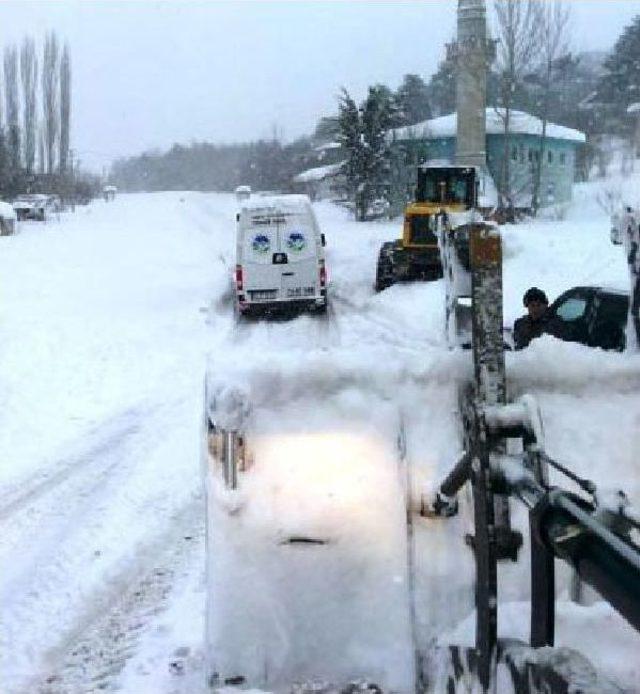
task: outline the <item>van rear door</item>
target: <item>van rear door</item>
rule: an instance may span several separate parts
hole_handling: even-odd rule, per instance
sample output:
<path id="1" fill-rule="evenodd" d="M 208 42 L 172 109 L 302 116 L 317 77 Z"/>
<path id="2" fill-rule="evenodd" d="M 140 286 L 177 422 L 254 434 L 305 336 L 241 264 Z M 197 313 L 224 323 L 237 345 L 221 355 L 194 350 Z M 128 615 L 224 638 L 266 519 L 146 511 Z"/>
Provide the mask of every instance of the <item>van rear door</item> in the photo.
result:
<path id="1" fill-rule="evenodd" d="M 273 259 L 275 254 L 279 253 L 279 243 L 277 227 L 273 215 L 268 212 L 256 211 L 249 211 L 246 223 L 246 230 L 241 240 L 240 256 L 242 260 L 244 287 L 250 302 L 271 301 L 278 299 L 280 294 L 280 275 L 279 268 L 273 265 Z"/>
<path id="2" fill-rule="evenodd" d="M 312 220 L 308 215 L 298 214 L 292 214 L 284 216 L 284 223 L 278 226 L 281 253 L 286 254 L 287 263 L 281 266 L 281 290 L 283 299 L 297 299 L 312 298 L 319 294 L 318 255 L 318 239 Z"/>

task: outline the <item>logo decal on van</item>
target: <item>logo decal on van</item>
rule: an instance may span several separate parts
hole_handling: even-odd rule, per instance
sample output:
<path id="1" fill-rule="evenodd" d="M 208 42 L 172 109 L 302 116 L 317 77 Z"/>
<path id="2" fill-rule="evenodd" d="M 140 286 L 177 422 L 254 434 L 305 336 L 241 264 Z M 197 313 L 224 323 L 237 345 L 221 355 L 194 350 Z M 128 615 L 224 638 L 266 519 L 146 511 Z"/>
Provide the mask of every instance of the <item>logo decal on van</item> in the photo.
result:
<path id="1" fill-rule="evenodd" d="M 263 234 L 257 234 L 254 238 L 252 242 L 252 246 L 253 250 L 259 253 L 267 253 L 270 248 L 270 241 L 269 237 Z"/>
<path id="2" fill-rule="evenodd" d="M 299 252 L 303 250 L 306 246 L 306 240 L 303 234 L 299 232 L 291 232 L 288 236 L 286 244 L 287 248 L 295 252 Z"/>

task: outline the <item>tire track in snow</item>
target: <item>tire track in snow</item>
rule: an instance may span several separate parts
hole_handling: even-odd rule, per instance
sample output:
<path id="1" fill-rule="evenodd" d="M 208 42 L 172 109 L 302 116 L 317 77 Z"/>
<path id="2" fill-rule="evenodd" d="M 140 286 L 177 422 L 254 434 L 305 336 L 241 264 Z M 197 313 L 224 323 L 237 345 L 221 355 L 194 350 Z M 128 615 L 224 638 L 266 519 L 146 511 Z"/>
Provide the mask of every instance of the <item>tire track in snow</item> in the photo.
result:
<path id="1" fill-rule="evenodd" d="M 166 438 L 156 436 L 160 430 L 165 436 L 172 436 L 166 425 L 181 400 L 177 399 L 156 407 L 129 413 L 124 417 L 131 420 L 127 425 L 109 426 L 97 444 L 90 445 L 86 451 L 100 451 L 100 455 L 65 478 L 58 484 L 37 487 L 40 491 L 11 515 L 4 527 L 10 530 L 0 538 L 0 562 L 6 567 L 0 584 L 5 624 L 2 635 L 3 666 L 7 672 L 9 664 L 14 659 L 7 681 L 12 677 L 20 681 L 21 662 L 27 658 L 36 664 L 46 649 L 56 642 L 87 604 L 87 598 L 99 583 L 111 586 L 118 572 L 128 571 L 132 556 L 138 558 L 139 551 L 137 545 L 146 541 L 145 527 L 152 527 L 148 519 L 129 536 L 120 525 L 110 523 L 119 513 L 134 514 L 136 509 L 157 514 L 160 521 L 164 519 L 162 512 L 171 509 L 172 501 L 160 488 L 150 492 L 139 482 L 130 489 L 130 481 L 135 479 L 135 471 L 161 447 Z M 117 436 L 127 430 L 129 435 L 120 441 Z M 120 546 L 116 543 L 119 536 L 126 542 Z M 63 602 L 58 598 L 67 595 Z"/>
<path id="2" fill-rule="evenodd" d="M 151 623 L 165 608 L 175 582 L 195 560 L 195 555 L 204 553 L 204 509 L 202 496 L 198 494 L 168 520 L 166 529 L 138 551 L 145 558 L 143 562 L 121 573 L 105 592 L 99 592 L 86 601 L 90 607 L 57 647 L 47 654 L 47 661 L 57 664 L 53 669 L 29 684 L 23 693 L 64 694 L 114 691 L 118 689 L 117 680 L 128 660 L 136 654 L 140 641 Z"/>
<path id="3" fill-rule="evenodd" d="M 100 463 L 104 464 L 107 454 L 112 454 L 126 445 L 128 439 L 140 431 L 140 422 L 146 414 L 150 414 L 150 410 L 142 410 L 138 408 L 132 408 L 124 411 L 91 430 L 84 438 L 95 441 L 79 452 L 63 458 L 46 466 L 54 469 L 37 475 L 36 479 L 25 489 L 13 493 L 6 493 L 0 500 L 0 522 L 4 522 L 12 516 L 37 502 L 39 498 L 80 474 L 88 472 L 88 468 L 100 467 Z"/>

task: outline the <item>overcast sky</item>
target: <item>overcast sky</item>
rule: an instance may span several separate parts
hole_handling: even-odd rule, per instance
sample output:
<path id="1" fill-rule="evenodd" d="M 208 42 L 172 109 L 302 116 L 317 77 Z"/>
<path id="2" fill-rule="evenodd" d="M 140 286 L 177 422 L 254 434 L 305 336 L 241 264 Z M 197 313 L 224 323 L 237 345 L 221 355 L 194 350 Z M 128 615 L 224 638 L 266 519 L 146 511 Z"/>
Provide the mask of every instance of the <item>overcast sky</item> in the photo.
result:
<path id="1" fill-rule="evenodd" d="M 358 99 L 364 95 L 367 85 L 380 81 L 396 88 L 404 74 L 412 71 L 428 79 L 444 55 L 444 44 L 452 38 L 455 27 L 456 0 L 371 1 L 359 0 L 268 2 L 229 0 L 224 2 L 177 0 L 154 1 L 2 0 L 0 7 L 0 42 L 6 45 L 30 34 L 39 40 L 51 28 L 70 44 L 73 77 L 72 144 L 84 165 L 97 170 L 117 157 L 195 140 L 218 142 L 246 141 L 269 136 L 276 125 L 286 141 L 312 131 L 319 117 L 336 111 L 336 95 L 343 84 Z M 640 0 L 569 0 L 573 16 L 573 42 L 575 49 L 609 50 L 624 27 L 640 12 Z"/>

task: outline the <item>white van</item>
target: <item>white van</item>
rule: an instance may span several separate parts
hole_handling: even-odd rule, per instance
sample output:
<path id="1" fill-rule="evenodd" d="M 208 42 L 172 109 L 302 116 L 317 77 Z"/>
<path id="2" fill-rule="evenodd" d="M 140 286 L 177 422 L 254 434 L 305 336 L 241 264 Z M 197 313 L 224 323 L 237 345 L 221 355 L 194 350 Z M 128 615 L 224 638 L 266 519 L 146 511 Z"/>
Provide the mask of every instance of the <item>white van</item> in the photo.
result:
<path id="1" fill-rule="evenodd" d="M 244 202 L 237 216 L 237 244 L 235 278 L 237 308 L 240 315 L 263 313 L 272 313 L 278 310 L 299 309 L 325 312 L 327 307 L 327 294 L 324 250 L 325 238 L 321 231 L 307 195 L 283 195 L 275 197 L 256 197 Z"/>

